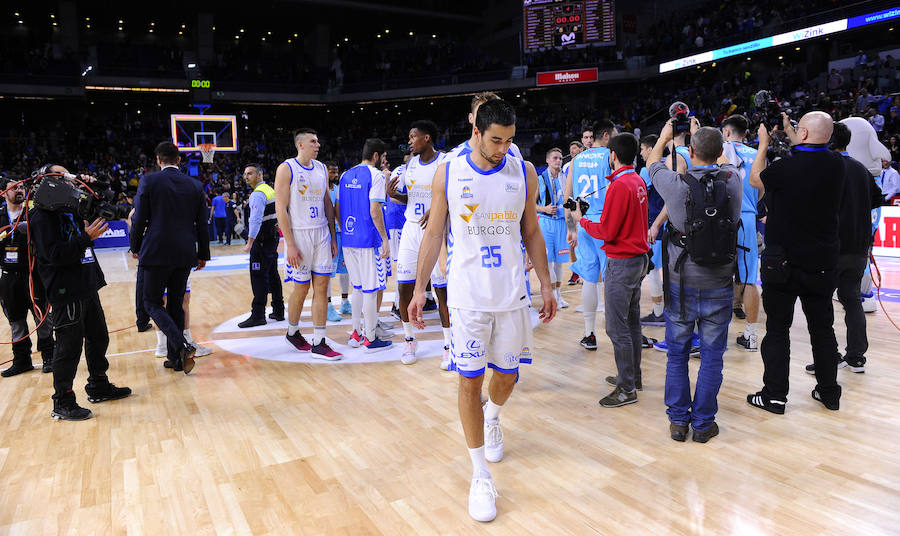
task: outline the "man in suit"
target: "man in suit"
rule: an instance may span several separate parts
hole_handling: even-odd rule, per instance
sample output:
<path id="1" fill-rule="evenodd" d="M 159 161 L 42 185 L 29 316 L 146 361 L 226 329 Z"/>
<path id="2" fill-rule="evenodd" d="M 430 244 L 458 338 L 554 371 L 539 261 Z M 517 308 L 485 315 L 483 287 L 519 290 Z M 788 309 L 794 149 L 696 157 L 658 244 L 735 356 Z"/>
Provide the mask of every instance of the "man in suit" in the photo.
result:
<path id="1" fill-rule="evenodd" d="M 137 252 L 140 266 L 144 272 L 144 302 L 150 316 L 167 337 L 167 359 L 164 367 L 188 373 L 193 369 L 196 348 L 187 342 L 184 336 L 184 319 L 183 300 L 188 277 L 192 267 L 203 268 L 210 257 L 206 207 L 200 184 L 181 172 L 178 167 L 180 160 L 178 149 L 172 142 L 159 143 L 155 151 L 160 171 L 145 175 L 140 182 L 136 196 L 131 237 L 131 251 Z M 163 306 L 164 290 L 168 298 Z"/>

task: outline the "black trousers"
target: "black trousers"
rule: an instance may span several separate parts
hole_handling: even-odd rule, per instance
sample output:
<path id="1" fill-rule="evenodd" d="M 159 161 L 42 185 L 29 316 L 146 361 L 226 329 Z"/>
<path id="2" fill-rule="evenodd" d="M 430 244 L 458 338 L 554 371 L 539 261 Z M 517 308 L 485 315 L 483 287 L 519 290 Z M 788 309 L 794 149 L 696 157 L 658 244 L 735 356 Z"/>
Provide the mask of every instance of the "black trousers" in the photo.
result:
<path id="1" fill-rule="evenodd" d="M 191 268 L 187 267 L 163 266 L 145 266 L 143 286 L 144 294 L 144 304 L 150 316 L 154 321 L 159 329 L 164 332 L 167 338 L 168 359 L 173 362 L 180 354 L 186 343 L 183 334 L 185 320 L 183 306 L 186 285 Z M 166 292 L 166 304 L 163 308 L 163 296 Z"/>
<path id="2" fill-rule="evenodd" d="M 807 321 L 816 373 L 817 389 L 824 399 L 830 401 L 840 399 L 841 388 L 836 381 L 839 356 L 833 325 L 834 316 L 832 298 L 836 285 L 836 272 L 809 273 L 794 268 L 785 283 L 762 282 L 762 302 L 767 315 L 766 333 L 761 345 L 762 358 L 764 363 L 763 392 L 768 398 L 785 401 L 789 390 L 790 338 L 790 329 L 793 319 L 795 302 L 799 299 Z"/>
<path id="3" fill-rule="evenodd" d="M 136 276 L 135 301 L 136 319 L 136 326 L 141 327 L 147 325 L 151 319 L 144 303 L 144 281 L 144 268 L 138 264 Z"/>
<path id="4" fill-rule="evenodd" d="M 216 237 L 218 242 L 222 243 L 224 241 L 224 237 L 226 233 L 226 217 L 216 217 L 214 218 Z"/>
<path id="5" fill-rule="evenodd" d="M 29 277 L 27 273 L 4 272 L 0 278 L 0 304 L 10 324 L 12 340 L 17 342 L 12 342 L 13 361 L 14 365 L 30 365 L 32 344 L 27 323 L 27 314 L 30 310 L 37 325 L 39 313 L 34 309 L 34 302 L 46 314 L 47 306 L 44 290 L 39 278 L 35 274 L 34 287 L 35 298 L 33 304 L 29 287 Z M 37 326 L 38 343 L 37 347 L 45 360 L 52 360 L 52 354 L 54 346 L 51 321 L 48 317 L 42 325 Z"/>
<path id="6" fill-rule="evenodd" d="M 50 318 L 56 336 L 53 365 L 54 400 L 73 398 L 72 388 L 83 345 L 85 357 L 89 373 L 89 383 L 101 383 L 108 380 L 102 378 L 110 366 L 105 354 L 109 343 L 108 328 L 98 293 L 94 291 L 91 296 L 73 302 L 52 304 Z"/>
<path id="7" fill-rule="evenodd" d="M 231 241 L 234 236 L 234 232 L 235 226 L 237 222 L 234 218 L 226 218 L 225 229 L 225 235 L 226 245 L 231 245 Z"/>
<path id="8" fill-rule="evenodd" d="M 868 348 L 865 313 L 862 308 L 862 302 L 860 290 L 868 258 L 866 255 L 840 255 L 837 271 L 838 279 L 837 295 L 845 311 L 845 321 L 847 333 L 846 357 L 865 363 L 865 353 Z"/>
<path id="9" fill-rule="evenodd" d="M 279 238 L 275 232 L 264 233 L 261 231 L 251 246 L 250 255 L 250 278 L 253 295 L 251 314 L 254 318 L 265 318 L 265 306 L 268 294 L 271 294 L 273 312 L 284 312 L 284 304 L 281 278 L 277 266 L 278 255 L 277 250 Z"/>

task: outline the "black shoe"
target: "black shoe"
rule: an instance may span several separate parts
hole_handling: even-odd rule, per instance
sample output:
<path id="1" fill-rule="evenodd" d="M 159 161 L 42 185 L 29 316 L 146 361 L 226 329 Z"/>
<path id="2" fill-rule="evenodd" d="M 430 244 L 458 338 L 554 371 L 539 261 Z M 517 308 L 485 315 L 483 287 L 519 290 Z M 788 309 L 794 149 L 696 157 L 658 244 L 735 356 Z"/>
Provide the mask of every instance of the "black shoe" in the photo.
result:
<path id="1" fill-rule="evenodd" d="M 62 400 L 54 400 L 54 407 L 51 413 L 52 419 L 74 421 L 86 420 L 92 417 L 92 412 L 88 409 L 79 406 L 76 402 L 74 396 L 70 398 Z"/>
<path id="2" fill-rule="evenodd" d="M 616 387 L 612 393 L 601 399 L 599 403 L 602 407 L 609 408 L 614 408 L 638 402 L 636 392 L 626 393 L 621 387 Z"/>
<path id="3" fill-rule="evenodd" d="M 567 284 L 570 286 L 573 286 L 579 283 L 580 279 L 578 275 L 573 272 Z"/>
<path id="4" fill-rule="evenodd" d="M 747 402 L 751 405 L 765 410 L 775 414 L 784 414 L 785 411 L 786 401 L 780 401 L 768 398 L 760 391 L 756 393 L 747 395 Z"/>
<path id="5" fill-rule="evenodd" d="M 669 430 L 670 428 L 670 435 L 671 439 L 681 442 L 685 442 L 687 437 L 688 427 L 687 425 L 679 425 L 674 423 L 670 423 Z"/>
<path id="6" fill-rule="evenodd" d="M 285 319 L 284 312 L 283 310 L 278 312 L 274 311 L 268 315 L 268 318 L 278 321 L 284 321 Z"/>
<path id="7" fill-rule="evenodd" d="M 665 317 L 662 315 L 657 315 L 652 312 L 639 320 L 642 325 L 653 326 L 665 326 Z"/>
<path id="8" fill-rule="evenodd" d="M 738 305 L 733 307 L 733 313 L 736 318 L 741 319 L 746 319 L 746 314 L 744 310 L 742 305 Z"/>
<path id="9" fill-rule="evenodd" d="M 437 305 L 434 299 L 426 299 L 426 302 L 423 308 L 423 311 L 430 311 L 435 310 L 437 309 Z"/>
<path id="10" fill-rule="evenodd" d="M 655 347 L 653 346 L 659 341 L 656 339 L 647 337 L 642 335 L 642 348 L 647 349 Z"/>
<path id="11" fill-rule="evenodd" d="M 268 324 L 267 323 L 266 319 L 257 317 L 250 316 L 246 319 L 238 324 L 238 328 L 246 328 L 264 325 Z"/>
<path id="12" fill-rule="evenodd" d="M 53 369 L 52 363 L 52 359 L 50 360 L 44 360 L 42 366 L 42 373 L 52 373 Z"/>
<path id="13" fill-rule="evenodd" d="M 154 328 L 152 324 L 148 322 L 148 323 L 142 325 L 140 324 L 137 325 L 137 331 L 140 333 L 146 332 Z"/>
<path id="14" fill-rule="evenodd" d="M 27 364 L 18 364 L 14 362 L 12 366 L 0 372 L 0 376 L 5 377 L 9 377 L 33 370 L 34 368 L 33 364 L 29 360 Z"/>
<path id="15" fill-rule="evenodd" d="M 815 365 L 814 363 L 812 364 L 806 365 L 805 369 L 806 373 L 813 375 L 815 375 Z"/>
<path id="16" fill-rule="evenodd" d="M 181 352 L 180 359 L 183 369 L 184 373 L 187 374 L 191 372 L 195 365 L 194 356 L 196 352 L 196 348 L 192 345 L 186 344 Z"/>
<path id="17" fill-rule="evenodd" d="M 812 398 L 822 403 L 827 409 L 835 411 L 839 410 L 839 397 L 837 400 L 829 401 L 824 400 L 818 390 L 814 389 L 811 393 Z"/>
<path id="18" fill-rule="evenodd" d="M 402 319 L 400 311 L 395 304 L 392 308 L 391 313 L 397 320 L 402 321 Z"/>
<path id="19" fill-rule="evenodd" d="M 716 422 L 713 422 L 711 425 L 704 429 L 699 431 L 698 430 L 694 430 L 692 438 L 694 442 L 702 443 L 706 443 L 712 438 L 719 434 L 719 428 Z"/>
<path id="20" fill-rule="evenodd" d="M 865 373 L 865 366 L 866 358 L 864 357 L 857 358 L 849 357 L 844 356 L 838 363 L 838 368 L 849 368 L 849 370 L 855 373 Z"/>
<path id="21" fill-rule="evenodd" d="M 609 386 L 617 387 L 617 376 L 608 376 L 604 379 Z M 638 391 L 642 391 L 642 381 L 636 379 L 635 384 L 635 389 Z"/>
<path id="22" fill-rule="evenodd" d="M 175 361 L 167 359 L 163 364 L 164 368 L 171 369 L 175 371 L 183 371 L 184 369 L 181 363 L 176 360 Z"/>
<path id="23" fill-rule="evenodd" d="M 133 391 L 127 387 L 118 387 L 107 381 L 105 383 L 91 384 L 86 385 L 85 389 L 89 402 L 94 403 L 124 398 L 129 396 Z"/>
<path id="24" fill-rule="evenodd" d="M 581 339 L 580 343 L 585 349 L 593 351 L 597 351 L 597 345 L 596 338 L 593 332 L 590 335 L 586 336 Z"/>

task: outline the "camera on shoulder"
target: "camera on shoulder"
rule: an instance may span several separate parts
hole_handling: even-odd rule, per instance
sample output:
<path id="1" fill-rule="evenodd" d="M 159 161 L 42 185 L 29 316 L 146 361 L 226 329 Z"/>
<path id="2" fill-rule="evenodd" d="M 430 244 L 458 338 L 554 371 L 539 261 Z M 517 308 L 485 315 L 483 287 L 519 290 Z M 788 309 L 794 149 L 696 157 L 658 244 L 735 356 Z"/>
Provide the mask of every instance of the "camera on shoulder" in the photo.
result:
<path id="1" fill-rule="evenodd" d="M 33 198 L 36 208 L 57 212 L 70 213 L 84 220 L 91 221 L 97 218 L 102 218 L 106 220 L 123 219 L 127 217 L 129 210 L 123 206 L 118 206 L 113 203 L 113 194 L 108 180 L 97 179 L 90 191 L 75 186 L 72 182 L 76 179 L 75 175 L 65 173 L 49 172 L 50 166 L 45 166 L 36 172 L 35 179 L 38 183 Z"/>

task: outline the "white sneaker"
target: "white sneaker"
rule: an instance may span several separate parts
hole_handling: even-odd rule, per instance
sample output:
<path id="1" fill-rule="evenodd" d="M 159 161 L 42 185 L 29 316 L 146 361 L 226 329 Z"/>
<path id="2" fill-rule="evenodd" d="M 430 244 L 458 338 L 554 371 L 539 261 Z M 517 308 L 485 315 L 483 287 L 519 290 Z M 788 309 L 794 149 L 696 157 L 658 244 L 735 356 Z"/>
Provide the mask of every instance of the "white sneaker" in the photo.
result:
<path id="1" fill-rule="evenodd" d="M 485 457 L 488 462 L 496 463 L 502 460 L 504 452 L 503 437 L 502 430 L 499 423 L 499 419 L 491 421 L 485 419 L 484 426 Z"/>
<path id="2" fill-rule="evenodd" d="M 499 497 L 491 477 L 482 478 L 474 477 L 471 483 L 469 495 L 469 505 L 468 507 L 470 516 L 477 521 L 484 522 L 488 522 L 494 520 L 496 516 L 495 498 Z"/>
<path id="3" fill-rule="evenodd" d="M 161 345 L 157 345 L 157 346 L 155 350 L 155 357 L 162 358 L 166 358 L 168 350 L 167 351 L 167 346 L 168 345 L 165 344 Z"/>
<path id="4" fill-rule="evenodd" d="M 442 360 L 440 366 L 441 370 L 449 370 L 451 362 L 450 351 L 448 346 L 444 346 Z"/>
<path id="5" fill-rule="evenodd" d="M 567 302 L 560 296 L 561 297 L 557 300 L 558 304 L 557 304 L 559 309 L 563 309 L 567 308 L 571 305 Z"/>
<path id="6" fill-rule="evenodd" d="M 375 337 L 383 340 L 387 340 L 393 337 L 394 333 L 391 331 L 382 327 L 382 323 L 379 321 L 376 325 L 374 332 L 375 332 Z"/>
<path id="7" fill-rule="evenodd" d="M 410 340 L 406 340 L 405 342 L 403 354 L 401 356 L 401 362 L 406 365 L 410 365 L 416 362 L 417 341 L 414 339 Z"/>
<path id="8" fill-rule="evenodd" d="M 596 312 L 601 312 L 599 313 L 605 312 L 605 308 L 604 307 L 603 302 L 599 302 L 597 307 Z"/>
<path id="9" fill-rule="evenodd" d="M 212 348 L 203 346 L 193 341 L 192 344 L 196 349 L 195 357 L 202 357 L 207 356 L 214 352 Z"/>
<path id="10" fill-rule="evenodd" d="M 387 321 L 384 321 L 379 319 L 377 323 L 377 327 L 378 326 L 385 330 L 392 330 L 395 328 L 395 324 L 391 322 Z"/>

